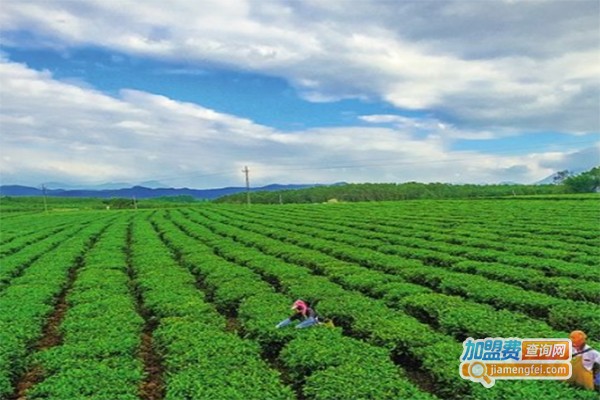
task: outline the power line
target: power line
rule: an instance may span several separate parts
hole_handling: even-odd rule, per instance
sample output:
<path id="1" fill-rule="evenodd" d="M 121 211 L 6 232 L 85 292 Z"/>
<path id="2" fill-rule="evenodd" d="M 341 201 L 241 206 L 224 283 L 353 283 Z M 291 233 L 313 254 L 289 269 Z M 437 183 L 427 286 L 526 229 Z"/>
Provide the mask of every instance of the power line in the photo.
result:
<path id="1" fill-rule="evenodd" d="M 378 159 L 367 159 L 355 160 L 351 163 L 323 165 L 310 165 L 295 163 L 271 163 L 267 166 L 269 171 L 296 171 L 350 169 L 363 168 L 386 167 L 406 165 L 435 164 L 441 164 L 467 161 L 477 158 L 485 157 L 488 158 L 499 154 L 514 153 L 515 147 L 509 148 L 497 149 L 492 153 L 471 153 L 467 156 L 454 158 L 431 160 L 415 159 L 411 160 L 394 158 Z M 184 174 L 159 176 L 153 176 L 152 179 L 157 180 L 172 180 L 196 178 L 196 179 L 203 178 L 227 175 L 233 175 L 234 171 L 230 169 L 223 169 L 223 170 L 205 173 L 193 172 Z M 537 149 L 538 153 L 552 147 L 557 146 L 554 144 L 549 144 L 545 146 L 522 146 L 517 149 L 519 150 Z M 561 146 L 566 146 L 580 144 L 586 144 L 593 145 L 599 143 L 596 141 L 592 142 L 588 141 L 577 141 L 573 142 L 561 143 Z M 461 152 L 473 152 L 476 150 L 463 150 Z M 246 165 L 242 172 L 246 173 L 247 167 Z M 265 160 L 261 160 L 261 164 L 265 164 Z"/>

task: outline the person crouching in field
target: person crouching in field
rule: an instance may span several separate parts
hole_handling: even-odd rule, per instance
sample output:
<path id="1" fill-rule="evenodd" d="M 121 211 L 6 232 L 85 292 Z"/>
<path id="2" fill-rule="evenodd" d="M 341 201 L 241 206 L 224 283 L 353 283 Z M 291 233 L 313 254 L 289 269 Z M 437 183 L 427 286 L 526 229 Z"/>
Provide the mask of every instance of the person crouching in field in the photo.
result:
<path id="1" fill-rule="evenodd" d="M 293 304 L 291 308 L 295 311 L 293 315 L 277 324 L 275 328 L 280 328 L 284 327 L 288 325 L 293 321 L 300 320 L 301 322 L 296 325 L 296 328 L 304 328 L 312 326 L 318 324 L 319 320 L 316 312 L 314 309 L 315 302 L 313 302 L 312 308 L 308 303 L 303 300 L 296 300 Z"/>
<path id="2" fill-rule="evenodd" d="M 571 383 L 590 390 L 594 390 L 594 385 L 598 389 L 600 385 L 600 374 L 597 369 L 594 377 L 594 369 L 600 366 L 600 352 L 591 348 L 586 343 L 587 336 L 583 331 L 577 330 L 572 332 L 569 337 L 572 342 L 572 376 L 567 380 Z"/>

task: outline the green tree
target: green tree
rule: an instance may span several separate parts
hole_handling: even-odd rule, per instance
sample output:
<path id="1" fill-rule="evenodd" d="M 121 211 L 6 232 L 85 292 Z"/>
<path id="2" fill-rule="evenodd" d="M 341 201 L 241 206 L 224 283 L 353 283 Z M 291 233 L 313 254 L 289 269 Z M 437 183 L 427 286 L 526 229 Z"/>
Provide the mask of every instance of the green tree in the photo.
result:
<path id="1" fill-rule="evenodd" d="M 553 178 L 553 183 L 556 184 L 562 184 L 565 180 L 571 176 L 572 176 L 572 173 L 567 170 L 563 170 L 556 173 Z"/>
<path id="2" fill-rule="evenodd" d="M 121 198 L 109 198 L 111 199 L 106 199 L 102 201 L 102 203 L 108 206 L 112 209 L 123 209 L 134 208 L 134 201 L 133 199 Z"/>
<path id="3" fill-rule="evenodd" d="M 570 192 L 579 193 L 585 193 L 594 192 L 600 190 L 600 167 L 595 167 L 588 171 L 575 176 L 571 176 L 565 179 L 564 182 Z"/>

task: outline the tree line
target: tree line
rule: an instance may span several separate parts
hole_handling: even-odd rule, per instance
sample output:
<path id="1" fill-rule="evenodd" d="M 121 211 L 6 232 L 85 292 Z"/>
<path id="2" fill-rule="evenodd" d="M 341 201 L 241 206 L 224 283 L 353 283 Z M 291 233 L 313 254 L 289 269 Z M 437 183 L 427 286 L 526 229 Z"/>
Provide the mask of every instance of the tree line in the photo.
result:
<path id="1" fill-rule="evenodd" d="M 561 171 L 556 175 L 563 178 L 557 183 L 564 185 L 568 193 L 591 193 L 600 191 L 600 167 L 595 167 L 588 171 L 580 174 L 575 174 L 571 173 L 567 170 Z"/>
<path id="2" fill-rule="evenodd" d="M 453 199 L 486 198 L 513 196 L 555 195 L 574 193 L 588 193 L 600 190 L 600 168 L 596 167 L 591 170 L 578 175 L 567 174 L 559 181 L 555 180 L 554 184 L 539 185 L 499 184 L 486 185 L 412 182 L 404 183 L 371 183 L 349 184 L 330 186 L 320 186 L 303 189 L 266 192 L 251 192 L 251 202 L 265 204 L 290 203 L 308 203 L 374 201 L 391 201 L 425 199 Z M 239 193 L 213 200 L 218 203 L 243 203 L 247 201 L 246 193 Z"/>

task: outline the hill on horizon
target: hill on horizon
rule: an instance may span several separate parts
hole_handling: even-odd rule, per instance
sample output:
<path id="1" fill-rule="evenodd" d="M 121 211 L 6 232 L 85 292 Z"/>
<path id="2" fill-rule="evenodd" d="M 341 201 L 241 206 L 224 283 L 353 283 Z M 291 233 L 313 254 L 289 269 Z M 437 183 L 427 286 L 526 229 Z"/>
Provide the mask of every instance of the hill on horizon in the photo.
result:
<path id="1" fill-rule="evenodd" d="M 46 187 L 45 190 L 33 187 L 21 185 L 2 185 L 0 188 L 0 196 L 39 196 L 66 197 L 83 198 L 87 197 L 102 198 L 126 198 L 147 199 L 160 197 L 187 196 L 191 196 L 199 200 L 209 200 L 246 191 L 246 187 L 229 187 L 209 189 L 171 188 L 166 187 L 158 188 L 154 188 L 142 186 L 137 186 L 123 188 L 87 189 L 75 189 L 53 188 Z M 260 187 L 251 187 L 250 192 L 293 190 L 315 187 L 316 186 L 327 186 L 320 184 L 272 184 Z M 334 185 L 345 184 L 343 183 L 338 183 Z"/>

